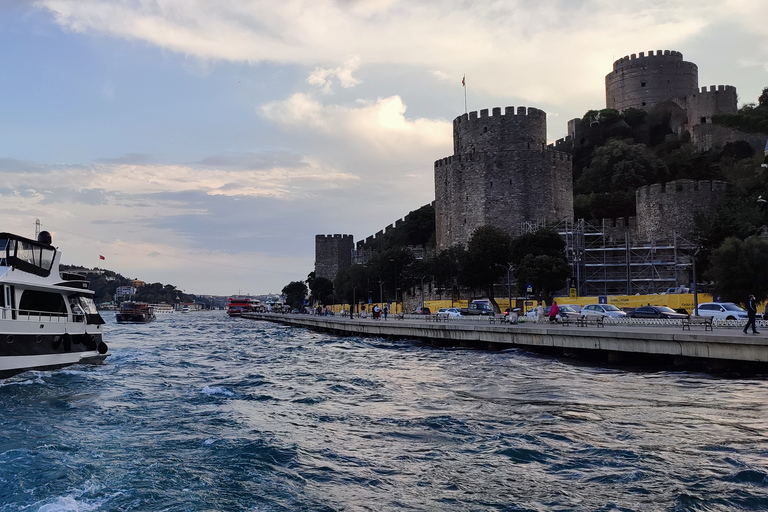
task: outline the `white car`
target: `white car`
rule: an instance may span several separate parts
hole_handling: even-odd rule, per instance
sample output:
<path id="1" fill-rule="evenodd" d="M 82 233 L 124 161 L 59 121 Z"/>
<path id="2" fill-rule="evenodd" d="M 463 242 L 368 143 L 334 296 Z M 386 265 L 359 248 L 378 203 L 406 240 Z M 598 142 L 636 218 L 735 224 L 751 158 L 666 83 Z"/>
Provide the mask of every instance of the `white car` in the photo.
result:
<path id="1" fill-rule="evenodd" d="M 743 308 L 731 302 L 709 302 L 698 305 L 698 316 L 710 316 L 717 320 L 729 320 L 748 319 L 748 312 Z"/>
<path id="2" fill-rule="evenodd" d="M 622 318 L 626 317 L 626 313 L 614 305 L 610 304 L 593 304 L 582 307 L 581 311 L 581 315 L 588 317 L 600 317 Z"/>
<path id="3" fill-rule="evenodd" d="M 461 316 L 459 308 L 440 308 L 437 313 L 438 317 L 458 318 Z"/>

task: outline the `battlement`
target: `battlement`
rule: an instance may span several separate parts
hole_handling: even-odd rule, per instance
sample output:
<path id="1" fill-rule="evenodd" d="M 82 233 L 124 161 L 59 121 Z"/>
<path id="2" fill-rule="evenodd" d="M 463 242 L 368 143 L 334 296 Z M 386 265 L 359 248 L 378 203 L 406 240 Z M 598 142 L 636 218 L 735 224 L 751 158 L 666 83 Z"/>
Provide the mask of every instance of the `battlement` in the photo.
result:
<path id="1" fill-rule="evenodd" d="M 729 85 L 711 85 L 708 90 L 707 86 L 702 86 L 700 93 L 703 94 L 707 94 L 725 92 L 736 94 L 736 87 Z"/>
<path id="2" fill-rule="evenodd" d="M 353 238 L 353 235 L 349 234 L 342 234 L 322 235 L 318 234 L 317 236 L 316 234 L 316 241 L 321 241 L 331 239 L 337 239 L 341 240 L 342 239 Z"/>
<path id="3" fill-rule="evenodd" d="M 506 106 L 503 115 L 501 112 L 501 107 L 494 107 L 491 111 L 492 115 L 489 117 L 489 110 L 485 109 L 469 112 L 455 118 L 454 123 L 454 128 L 458 125 L 462 125 L 475 122 L 479 120 L 485 120 L 490 117 L 495 118 L 503 117 L 524 116 L 539 119 L 546 119 L 546 113 L 539 109 L 532 107 L 518 107 L 515 113 L 515 106 Z"/>
<path id="4" fill-rule="evenodd" d="M 727 183 L 723 181 L 713 180 L 705 180 L 699 181 L 687 179 L 682 179 L 665 183 L 658 183 L 641 187 L 637 191 L 637 196 L 639 200 L 642 196 L 647 197 L 659 196 L 665 194 L 687 193 L 696 192 L 725 192 L 727 188 Z"/>
<path id="5" fill-rule="evenodd" d="M 657 51 L 650 50 L 647 55 L 643 51 L 638 54 L 632 54 L 616 60 L 613 64 L 613 70 L 615 71 L 627 66 L 633 66 L 640 63 L 635 61 L 660 58 L 671 61 L 683 61 L 683 54 L 680 52 L 672 50 L 655 50 Z"/>

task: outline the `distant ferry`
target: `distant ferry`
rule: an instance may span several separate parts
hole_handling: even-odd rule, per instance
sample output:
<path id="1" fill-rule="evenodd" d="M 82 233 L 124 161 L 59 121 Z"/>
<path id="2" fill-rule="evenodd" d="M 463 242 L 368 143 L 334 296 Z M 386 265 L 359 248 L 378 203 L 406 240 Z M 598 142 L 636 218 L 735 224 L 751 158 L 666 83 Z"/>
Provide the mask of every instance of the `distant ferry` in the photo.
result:
<path id="1" fill-rule="evenodd" d="M 151 306 L 156 314 L 164 314 L 173 313 L 174 310 L 172 305 L 166 303 L 162 303 L 160 304 L 151 304 Z"/>
<path id="2" fill-rule="evenodd" d="M 154 321 L 156 318 L 153 307 L 149 303 L 139 302 L 127 301 L 120 304 L 120 308 L 116 314 L 116 319 L 117 323 L 148 323 Z"/>
<path id="3" fill-rule="evenodd" d="M 102 361 L 109 350 L 102 337 L 102 326 L 105 322 L 97 311 L 93 292 L 84 276 L 60 271 L 61 253 L 53 246 L 50 232 L 40 231 L 37 241 L 8 233 L 0 233 L 0 377 L 6 377 L 26 370 L 56 368 L 77 363 Z"/>
<path id="4" fill-rule="evenodd" d="M 258 311 L 260 308 L 260 302 L 258 299 L 254 299 L 248 296 L 238 295 L 234 295 L 228 298 L 227 309 L 227 314 L 232 317 L 240 316 L 244 313 Z"/>

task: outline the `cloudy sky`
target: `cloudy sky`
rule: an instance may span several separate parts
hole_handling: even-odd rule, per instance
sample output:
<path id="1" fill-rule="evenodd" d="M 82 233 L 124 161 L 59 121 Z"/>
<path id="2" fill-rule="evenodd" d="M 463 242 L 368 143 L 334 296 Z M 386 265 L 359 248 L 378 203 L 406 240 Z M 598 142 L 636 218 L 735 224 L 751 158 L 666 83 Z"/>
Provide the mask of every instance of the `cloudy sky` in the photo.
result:
<path id="1" fill-rule="evenodd" d="M 740 103 L 754 102 L 768 81 L 768 51 L 764 0 L 621 1 L 607 0 L 425 0 L 280 0 L 0 0 L 0 229 L 32 237 L 36 218 L 52 233 L 66 263 L 96 266 L 104 255 L 102 265 L 130 277 L 173 284 L 193 294 L 275 293 L 292 280 L 302 280 L 314 267 L 314 234 L 348 233 L 360 240 L 434 199 L 433 161 L 452 154 L 451 120 L 465 111 L 461 76 L 465 76 L 468 110 L 509 106 L 533 106 L 547 111 L 550 142 L 565 135 L 568 120 L 605 105 L 604 78 L 618 57 L 647 50 L 676 50 L 698 65 L 700 85 L 729 84 L 738 87 Z"/>

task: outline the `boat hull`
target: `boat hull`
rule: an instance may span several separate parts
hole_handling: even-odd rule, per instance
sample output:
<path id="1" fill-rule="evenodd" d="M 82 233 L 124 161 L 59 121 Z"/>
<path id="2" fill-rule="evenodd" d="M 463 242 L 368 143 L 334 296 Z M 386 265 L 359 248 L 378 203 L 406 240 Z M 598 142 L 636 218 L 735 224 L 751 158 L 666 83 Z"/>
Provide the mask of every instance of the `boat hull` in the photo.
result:
<path id="1" fill-rule="evenodd" d="M 0 334 L 0 378 L 8 377 L 24 371 L 31 370 L 53 369 L 80 363 L 90 363 L 102 361 L 106 357 L 107 347 L 103 341 L 101 333 L 89 334 L 84 333 L 75 335 L 65 334 L 36 334 L 14 333 L 12 334 Z"/>
<path id="2" fill-rule="evenodd" d="M 116 319 L 117 323 L 125 324 L 128 323 L 139 324 L 148 323 L 153 321 L 157 318 L 153 315 L 134 314 L 116 313 Z"/>

